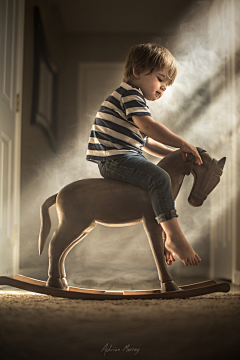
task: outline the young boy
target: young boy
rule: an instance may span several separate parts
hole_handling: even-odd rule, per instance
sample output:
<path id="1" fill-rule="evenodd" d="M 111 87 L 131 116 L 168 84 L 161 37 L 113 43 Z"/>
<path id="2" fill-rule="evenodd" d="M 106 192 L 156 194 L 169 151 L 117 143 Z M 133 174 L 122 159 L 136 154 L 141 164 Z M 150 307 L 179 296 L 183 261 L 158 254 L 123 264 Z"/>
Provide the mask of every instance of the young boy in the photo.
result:
<path id="1" fill-rule="evenodd" d="M 101 174 L 104 178 L 122 181 L 148 189 L 157 222 L 162 226 L 166 236 L 165 244 L 167 261 L 169 265 L 175 260 L 174 255 L 175 253 L 185 265 L 197 265 L 201 260 L 185 238 L 178 224 L 172 193 L 170 177 L 163 169 L 146 160 L 142 153 L 142 149 L 155 156 L 164 157 L 173 151 L 162 144 L 181 149 L 185 161 L 188 152 L 194 154 L 196 164 L 201 165 L 202 161 L 196 148 L 172 132 L 165 126 L 153 120 L 145 99 L 154 101 L 162 97 L 168 86 L 172 85 L 177 75 L 176 63 L 171 53 L 163 47 L 155 44 L 148 43 L 132 46 L 126 61 L 123 82 L 102 104 L 96 116 L 91 132 L 88 146 L 87 159 L 97 163 Z"/>

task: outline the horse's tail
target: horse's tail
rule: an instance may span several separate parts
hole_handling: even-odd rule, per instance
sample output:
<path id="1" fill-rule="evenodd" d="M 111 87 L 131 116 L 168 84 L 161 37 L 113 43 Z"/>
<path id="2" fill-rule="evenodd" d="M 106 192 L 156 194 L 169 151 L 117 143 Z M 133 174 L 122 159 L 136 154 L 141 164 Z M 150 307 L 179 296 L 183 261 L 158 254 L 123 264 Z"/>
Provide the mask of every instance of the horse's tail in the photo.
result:
<path id="1" fill-rule="evenodd" d="M 59 194 L 55 194 L 48 198 L 42 205 L 40 211 L 41 224 L 39 236 L 38 245 L 39 255 L 41 255 L 43 251 L 45 244 L 51 228 L 51 221 L 49 213 L 49 208 L 55 205 L 57 196 Z"/>

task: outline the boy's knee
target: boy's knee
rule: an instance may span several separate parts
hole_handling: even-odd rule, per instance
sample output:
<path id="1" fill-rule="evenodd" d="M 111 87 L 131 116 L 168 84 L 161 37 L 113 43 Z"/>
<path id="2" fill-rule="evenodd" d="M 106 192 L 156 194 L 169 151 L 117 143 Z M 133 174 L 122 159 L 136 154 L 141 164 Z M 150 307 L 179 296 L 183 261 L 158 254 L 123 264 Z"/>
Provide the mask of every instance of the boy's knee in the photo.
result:
<path id="1" fill-rule="evenodd" d="M 169 174 L 165 171 L 164 173 L 165 177 L 165 181 L 169 183 L 171 186 L 171 178 Z"/>
<path id="2" fill-rule="evenodd" d="M 170 176 L 165 170 L 161 169 L 161 172 L 157 175 L 159 176 L 156 176 L 154 180 L 156 180 L 154 181 L 163 185 L 167 185 L 171 186 L 171 180 Z"/>

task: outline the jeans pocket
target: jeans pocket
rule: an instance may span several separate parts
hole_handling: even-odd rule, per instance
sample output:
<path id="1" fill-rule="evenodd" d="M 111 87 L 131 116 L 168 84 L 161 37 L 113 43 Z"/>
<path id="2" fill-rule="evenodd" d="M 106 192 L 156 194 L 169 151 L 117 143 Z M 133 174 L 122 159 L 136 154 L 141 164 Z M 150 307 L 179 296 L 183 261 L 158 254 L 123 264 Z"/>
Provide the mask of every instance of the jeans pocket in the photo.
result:
<path id="1" fill-rule="evenodd" d="M 107 179 L 115 180 L 119 181 L 126 182 L 126 177 L 123 175 L 111 169 L 108 169 L 107 167 L 106 171 Z"/>
<path id="2" fill-rule="evenodd" d="M 104 176 L 105 178 L 114 180 L 126 182 L 126 178 L 121 172 L 121 167 L 118 166 L 117 161 L 113 160 L 110 160 L 106 162 L 106 166 L 104 170 Z"/>

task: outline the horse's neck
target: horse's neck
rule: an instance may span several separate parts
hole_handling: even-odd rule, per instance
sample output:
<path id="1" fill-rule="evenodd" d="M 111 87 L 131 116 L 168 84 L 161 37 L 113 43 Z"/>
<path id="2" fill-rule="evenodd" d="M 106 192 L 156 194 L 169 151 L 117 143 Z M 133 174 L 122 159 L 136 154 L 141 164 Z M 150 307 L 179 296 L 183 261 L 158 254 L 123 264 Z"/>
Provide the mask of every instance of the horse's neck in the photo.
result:
<path id="1" fill-rule="evenodd" d="M 178 194 L 182 184 L 186 171 L 185 163 L 182 157 L 182 153 L 181 150 L 177 150 L 168 155 L 160 161 L 157 165 L 161 167 L 163 169 L 170 175 L 172 184 L 173 199 L 175 200 Z"/>
<path id="2" fill-rule="evenodd" d="M 176 178 L 177 177 L 173 178 L 171 177 L 172 186 L 173 200 L 175 200 L 180 190 L 185 175 L 183 175 Z"/>

